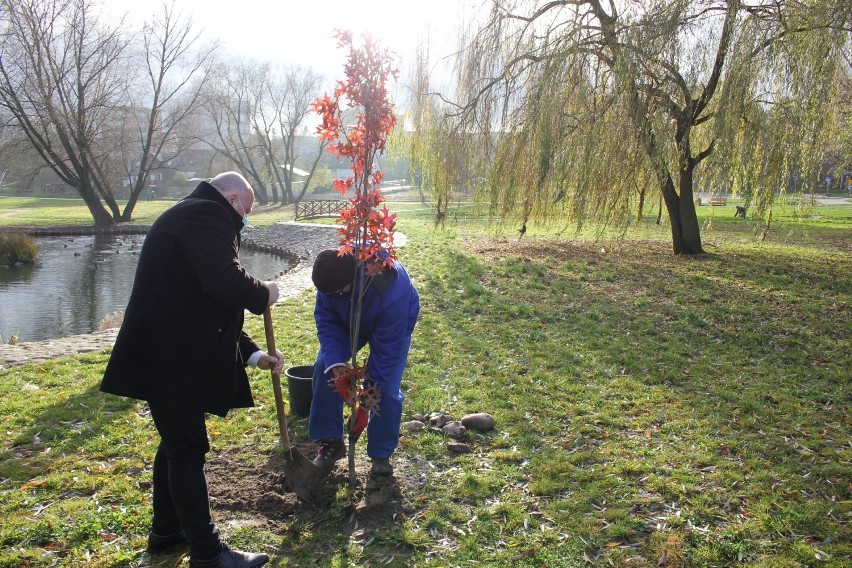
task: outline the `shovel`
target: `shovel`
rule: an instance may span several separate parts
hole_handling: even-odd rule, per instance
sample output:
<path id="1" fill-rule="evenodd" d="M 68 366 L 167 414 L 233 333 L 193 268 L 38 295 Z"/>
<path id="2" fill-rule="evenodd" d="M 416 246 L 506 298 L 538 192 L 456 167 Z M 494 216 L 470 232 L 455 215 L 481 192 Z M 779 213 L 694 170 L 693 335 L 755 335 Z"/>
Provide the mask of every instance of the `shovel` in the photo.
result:
<path id="1" fill-rule="evenodd" d="M 286 479 L 296 495 L 303 500 L 308 500 L 322 477 L 319 468 L 306 458 L 296 449 L 291 447 L 290 443 L 281 387 L 280 377 L 271 372 L 275 399 L 281 446 L 285 456 L 284 472 Z M 270 307 L 264 311 L 264 322 L 268 353 L 277 358 Z"/>

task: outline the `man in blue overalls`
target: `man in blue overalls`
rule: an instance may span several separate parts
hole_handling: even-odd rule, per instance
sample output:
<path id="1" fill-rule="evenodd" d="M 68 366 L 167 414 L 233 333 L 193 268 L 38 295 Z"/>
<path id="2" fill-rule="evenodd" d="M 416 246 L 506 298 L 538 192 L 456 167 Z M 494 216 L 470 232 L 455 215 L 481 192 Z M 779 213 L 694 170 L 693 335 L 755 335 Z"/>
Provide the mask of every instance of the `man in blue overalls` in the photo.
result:
<path id="1" fill-rule="evenodd" d="M 370 346 L 370 355 L 367 362 L 367 372 L 381 393 L 378 411 L 371 414 L 367 428 L 367 453 L 372 462 L 371 475 L 390 475 L 394 472 L 389 459 L 397 447 L 404 398 L 400 385 L 420 306 L 418 294 L 401 263 L 394 259 L 392 267 L 386 267 L 377 275 L 364 279 L 363 295 L 356 347 L 359 351 L 365 344 Z M 335 372 L 347 368 L 352 358 L 350 337 L 352 301 L 362 292 L 356 280 L 358 268 L 356 259 L 350 254 L 339 255 L 337 250 L 321 251 L 313 265 L 312 280 L 317 289 L 315 319 L 320 347 L 314 369 L 312 402 L 309 420 L 309 437 L 320 442 L 320 451 L 314 463 L 326 474 L 346 452 L 343 437 L 343 398 L 328 384 Z"/>

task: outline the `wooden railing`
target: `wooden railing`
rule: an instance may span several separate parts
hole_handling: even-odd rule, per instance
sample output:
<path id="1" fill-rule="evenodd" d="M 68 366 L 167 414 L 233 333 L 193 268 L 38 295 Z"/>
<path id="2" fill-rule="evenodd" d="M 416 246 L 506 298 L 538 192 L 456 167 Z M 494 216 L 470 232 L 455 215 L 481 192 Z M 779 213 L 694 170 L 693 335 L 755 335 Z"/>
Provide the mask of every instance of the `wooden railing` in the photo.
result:
<path id="1" fill-rule="evenodd" d="M 342 208 L 346 207 L 349 203 L 345 200 L 310 200 L 297 203 L 295 207 L 295 220 L 315 218 L 320 217 L 337 216 Z"/>

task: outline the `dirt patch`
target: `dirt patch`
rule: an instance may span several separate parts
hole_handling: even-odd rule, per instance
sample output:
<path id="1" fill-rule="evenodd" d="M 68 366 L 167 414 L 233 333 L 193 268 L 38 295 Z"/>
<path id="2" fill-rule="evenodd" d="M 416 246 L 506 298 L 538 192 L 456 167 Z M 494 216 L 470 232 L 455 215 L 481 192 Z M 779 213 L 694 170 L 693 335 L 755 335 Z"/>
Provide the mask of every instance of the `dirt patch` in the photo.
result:
<path id="1" fill-rule="evenodd" d="M 304 526 L 360 542 L 372 542 L 376 531 L 394 530 L 406 520 L 417 515 L 420 510 L 411 503 L 426 482 L 426 464 L 400 456 L 393 456 L 394 476 L 374 477 L 369 476 L 370 462 L 365 458 L 356 458 L 357 485 L 349 503 L 345 490 L 349 481 L 347 459 L 340 460 L 332 471 L 320 484 L 309 501 L 302 501 L 292 492 L 283 473 L 285 460 L 281 452 L 250 453 L 246 448 L 209 453 L 205 469 L 214 521 L 227 542 L 229 530 L 240 527 L 251 527 L 277 535 L 289 535 L 298 541 Z M 180 551 L 173 554 L 153 556 L 145 552 L 133 568 L 173 568 L 186 565 L 187 551 Z M 307 459 L 313 459 L 318 447 L 309 441 L 294 445 Z M 328 544 L 324 542 L 301 542 L 300 546 L 315 546 L 318 554 L 327 554 Z M 399 549 L 382 554 L 382 558 L 405 558 L 411 551 Z M 292 550 L 286 548 L 270 553 L 274 562 L 289 556 Z"/>
<path id="2" fill-rule="evenodd" d="M 342 459 L 317 488 L 309 501 L 302 501 L 293 493 L 284 474 L 284 455 L 279 452 L 247 458 L 237 452 L 218 452 L 209 457 L 206 467 L 209 493 L 217 524 L 223 524 L 231 517 L 242 519 L 248 518 L 274 532 L 292 530 L 294 524 L 315 524 L 328 523 L 333 510 L 342 518 L 338 520 L 351 530 L 370 530 L 390 527 L 415 510 L 404 498 L 405 486 L 417 484 L 401 473 L 399 463 L 395 461 L 396 471 L 392 477 L 370 477 L 370 461 L 356 457 L 356 471 L 357 483 L 350 506 L 341 509 L 338 491 L 348 486 L 348 470 L 346 458 Z M 318 450 L 313 443 L 302 443 L 295 446 L 306 458 L 312 459 Z"/>

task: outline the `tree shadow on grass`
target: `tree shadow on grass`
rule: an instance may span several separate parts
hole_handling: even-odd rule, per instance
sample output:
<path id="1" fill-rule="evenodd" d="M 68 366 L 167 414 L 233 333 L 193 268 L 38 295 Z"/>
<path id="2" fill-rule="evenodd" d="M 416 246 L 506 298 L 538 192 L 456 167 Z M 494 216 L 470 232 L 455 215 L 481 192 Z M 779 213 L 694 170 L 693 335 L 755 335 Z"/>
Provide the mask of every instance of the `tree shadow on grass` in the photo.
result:
<path id="1" fill-rule="evenodd" d="M 831 253 L 802 258 L 796 251 L 733 246 L 733 253 L 676 258 L 662 242 L 579 243 L 529 240 L 522 243 L 492 240 L 473 245 L 474 257 L 457 260 L 449 254 L 442 270 L 477 292 L 468 294 L 433 280 L 432 298 L 462 325 L 471 318 L 497 338 L 466 339 L 456 347 L 459 359 L 478 361 L 486 369 L 477 376 L 464 377 L 487 393 L 492 381 L 514 385 L 494 405 L 504 405 L 508 416 L 522 416 L 516 412 L 538 393 L 525 429 L 538 429 L 530 436 L 518 425 L 518 438 L 527 453 L 557 442 L 565 448 L 569 463 L 564 470 L 545 459 L 538 462 L 535 477 L 551 477 L 562 483 L 537 481 L 541 495 L 559 495 L 595 469 L 609 468 L 623 480 L 607 487 L 598 474 L 581 488 L 587 497 L 595 484 L 601 485 L 601 499 L 616 489 L 641 494 L 653 486 L 668 501 L 682 498 L 713 500 L 714 496 L 734 496 L 722 484 L 737 478 L 802 479 L 802 488 L 811 490 L 807 479 L 820 479 L 819 491 L 842 501 L 846 494 L 836 457 L 841 453 L 845 419 L 841 410 L 852 395 L 844 369 L 850 368 L 844 309 L 848 302 L 850 262 Z M 750 488 L 750 500 L 771 493 L 770 486 Z M 830 508 L 830 501 L 810 500 L 803 491 L 796 498 Z M 495 349 L 501 349 L 501 366 L 489 365 Z M 553 432 L 555 427 L 564 428 L 562 437 Z M 841 306 L 826 313 L 824 305 Z M 656 479 L 654 486 L 640 480 Z"/>
<path id="2" fill-rule="evenodd" d="M 22 398 L 18 408 L 10 412 L 12 416 L 6 419 L 9 444 L 0 454 L 0 463 L 14 458 L 17 466 L 29 476 L 47 473 L 51 462 L 61 456 L 78 455 L 85 459 L 85 452 L 80 452 L 93 441 L 102 437 L 114 438 L 116 433 L 114 426 L 123 416 L 138 409 L 137 401 L 106 395 L 99 390 L 99 384 L 92 385 L 84 390 L 48 403 L 41 407 L 31 408 L 32 399 L 39 396 L 38 392 L 58 388 L 55 381 L 65 382 L 69 380 L 64 373 L 74 377 L 77 364 L 65 359 L 16 368 L 7 375 L 33 373 L 33 379 L 24 379 L 24 388 L 30 389 L 31 396 Z M 135 455 L 135 451 L 128 449 L 134 443 L 120 439 L 112 439 L 103 448 L 104 454 L 90 455 L 91 459 L 101 459 L 109 455 Z M 50 392 L 46 397 L 56 398 Z"/>

